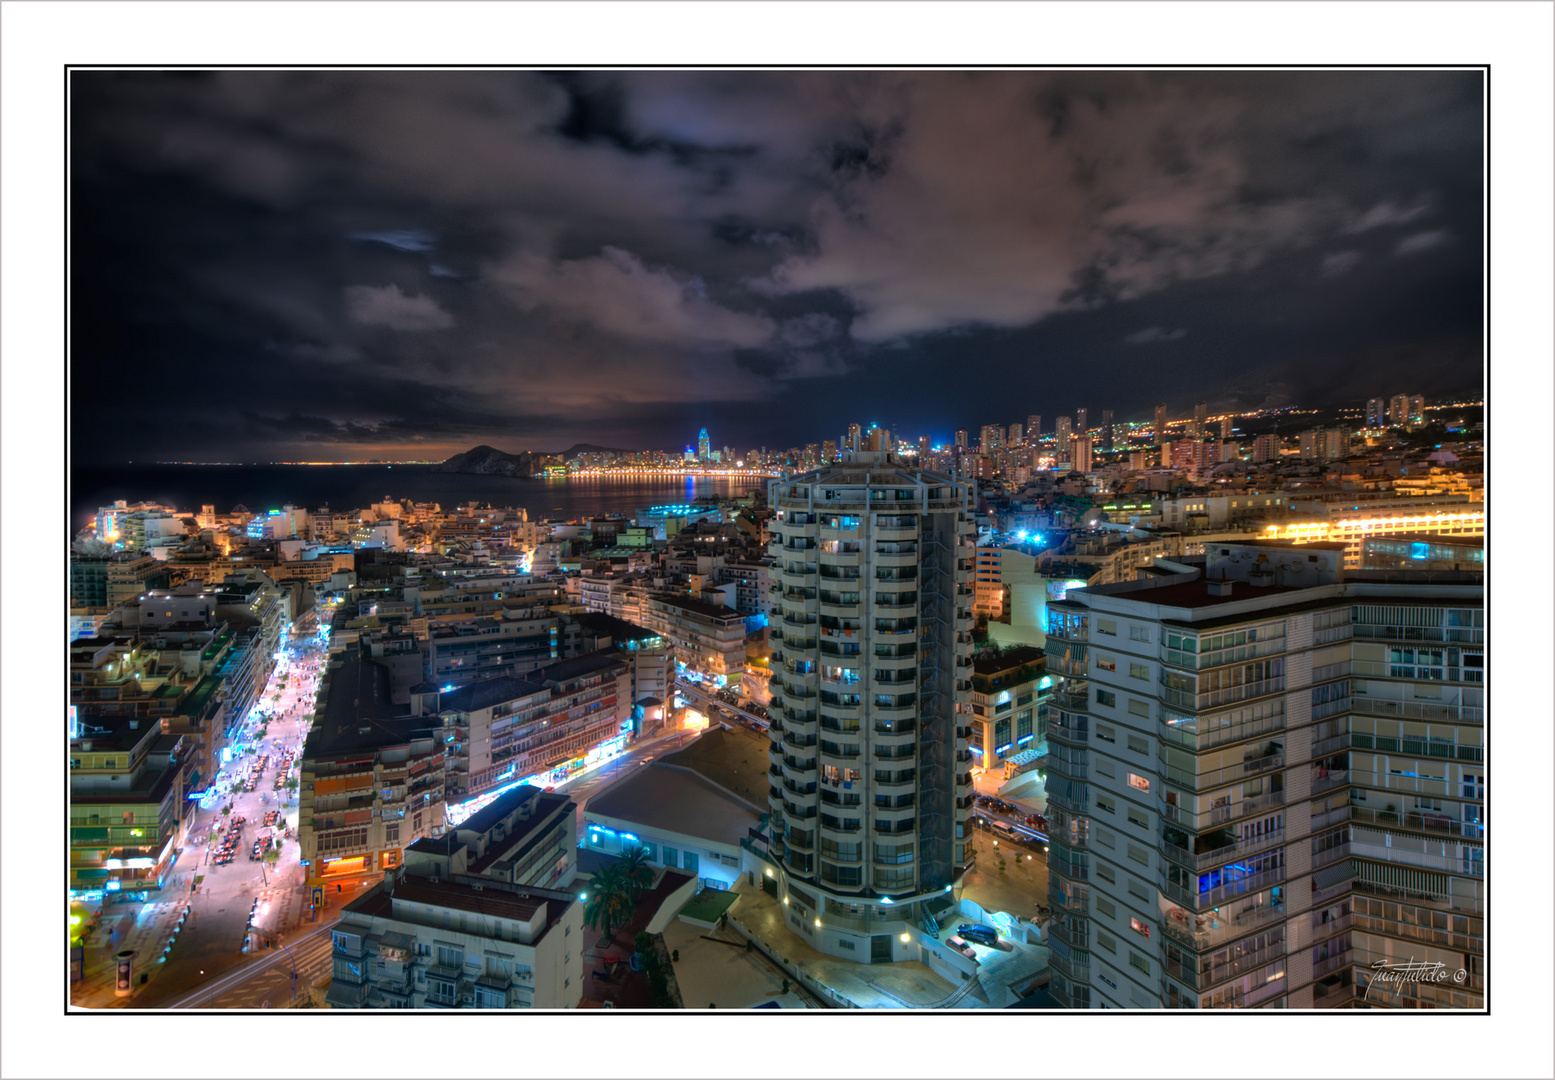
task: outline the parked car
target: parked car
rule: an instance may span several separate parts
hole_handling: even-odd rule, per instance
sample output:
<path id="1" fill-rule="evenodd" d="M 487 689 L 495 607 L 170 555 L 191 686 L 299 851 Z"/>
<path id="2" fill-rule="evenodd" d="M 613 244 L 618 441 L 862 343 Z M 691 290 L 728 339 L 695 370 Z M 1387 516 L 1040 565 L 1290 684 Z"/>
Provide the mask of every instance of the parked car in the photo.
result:
<path id="1" fill-rule="evenodd" d="M 973 924 L 969 923 L 958 926 L 956 934 L 972 942 L 990 947 L 997 947 L 999 938 L 996 930 L 992 927 L 982 924 Z"/>
<path id="2" fill-rule="evenodd" d="M 977 954 L 963 938 L 959 936 L 953 935 L 947 939 L 947 945 L 954 950 L 971 959 L 976 960 Z"/>

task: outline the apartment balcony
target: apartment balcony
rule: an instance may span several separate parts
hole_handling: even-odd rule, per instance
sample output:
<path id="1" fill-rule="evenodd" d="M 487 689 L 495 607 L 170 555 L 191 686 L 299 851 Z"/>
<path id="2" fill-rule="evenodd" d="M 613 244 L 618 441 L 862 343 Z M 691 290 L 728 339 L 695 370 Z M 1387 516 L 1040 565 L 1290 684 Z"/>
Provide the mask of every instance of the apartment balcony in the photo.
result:
<path id="1" fill-rule="evenodd" d="M 876 731 L 880 732 L 880 724 L 889 724 L 891 729 L 884 734 L 906 733 L 914 729 L 911 727 L 904 727 L 903 724 L 914 724 L 916 719 L 916 704 L 893 707 L 876 705 L 870 710 L 876 723 Z"/>
<path id="2" fill-rule="evenodd" d="M 916 523 L 908 525 L 894 525 L 876 524 L 871 533 L 872 537 L 878 541 L 903 541 L 916 540 L 918 536 L 918 529 Z M 913 556 L 915 561 L 918 556 Z"/>
<path id="3" fill-rule="evenodd" d="M 1311 793 L 1315 796 L 1319 794 L 1336 788 L 1348 786 L 1350 782 L 1350 772 L 1346 769 L 1316 769 L 1311 784 Z"/>
<path id="4" fill-rule="evenodd" d="M 1189 986 L 1197 992 L 1206 991 L 1221 983 L 1248 975 L 1257 970 L 1286 955 L 1286 946 L 1284 940 L 1219 963 L 1206 963 L 1202 958 L 1197 969 L 1167 957 L 1163 959 L 1164 973 Z"/>
<path id="5" fill-rule="evenodd" d="M 1245 760 L 1242 764 L 1228 766 L 1202 773 L 1194 773 L 1168 766 L 1163 761 L 1159 767 L 1162 777 L 1170 783 L 1189 791 L 1202 792 L 1248 779 L 1283 768 L 1286 762 L 1283 752 Z"/>
<path id="6" fill-rule="evenodd" d="M 1315 979 L 1320 979 L 1349 966 L 1354 963 L 1354 955 L 1351 949 L 1346 949 L 1313 964 L 1312 974 Z"/>
<path id="7" fill-rule="evenodd" d="M 1048 929 L 1052 936 L 1072 949 L 1090 950 L 1091 946 L 1089 930 L 1090 926 L 1089 920 L 1078 919 L 1073 921 L 1060 919 L 1049 924 Z"/>
<path id="8" fill-rule="evenodd" d="M 1389 754 L 1475 762 L 1483 762 L 1483 747 L 1476 745 L 1459 744 L 1451 740 L 1439 738 L 1420 739 L 1416 738 L 1376 737 L 1363 733 L 1352 733 L 1351 738 L 1353 746 L 1358 749 L 1375 750 Z"/>
<path id="9" fill-rule="evenodd" d="M 1461 876 L 1484 877 L 1483 850 L 1477 847 L 1471 849 L 1480 852 L 1480 858 L 1464 858 L 1460 849 L 1464 846 L 1457 843 L 1403 835 L 1396 833 L 1376 833 L 1369 830 L 1355 829 L 1352 835 L 1351 848 L 1354 856 L 1381 862 L 1439 871 Z"/>
<path id="10" fill-rule="evenodd" d="M 1285 730 L 1284 714 L 1252 723 L 1231 724 L 1212 728 L 1207 727 L 1208 718 L 1189 718 L 1177 723 L 1162 722 L 1157 729 L 1162 741 L 1184 747 L 1195 752 L 1201 752 L 1211 748 L 1258 737 Z"/>
<path id="11" fill-rule="evenodd" d="M 1059 951 L 1053 949 L 1049 954 L 1049 966 L 1055 971 L 1074 982 L 1089 985 L 1090 979 L 1088 959 L 1085 964 L 1075 964 L 1071 957 L 1060 955 Z"/>
<path id="12" fill-rule="evenodd" d="M 1353 983 L 1347 984 L 1334 983 L 1330 984 L 1319 983 L 1313 986 L 1313 1008 L 1328 1009 L 1339 1008 L 1352 1003 L 1355 997 L 1355 987 Z"/>
<path id="13" fill-rule="evenodd" d="M 1208 692 L 1194 694 L 1163 687 L 1159 688 L 1160 700 L 1168 705 L 1194 711 L 1203 711 L 1226 705 L 1285 692 L 1285 677 L 1280 677 L 1247 683 Z"/>
<path id="14" fill-rule="evenodd" d="M 1376 716 L 1393 716 L 1411 719 L 1436 720 L 1483 724 L 1485 711 L 1482 707 L 1462 706 L 1451 704 L 1436 705 L 1416 702 L 1404 702 L 1379 699 L 1355 693 L 1352 697 L 1352 712 Z"/>
<path id="15" fill-rule="evenodd" d="M 839 819 L 831 815 L 821 814 L 818 819 L 821 828 L 830 832 L 848 834 L 863 833 L 862 818 Z"/>
<path id="16" fill-rule="evenodd" d="M 1049 654 L 1046 661 L 1046 672 L 1051 675 L 1075 678 L 1086 678 L 1088 673 L 1088 661 L 1084 655 L 1077 659 L 1067 659 Z"/>
<path id="17" fill-rule="evenodd" d="M 1184 947 L 1199 952 L 1214 950 L 1230 942 L 1247 936 L 1266 926 L 1282 922 L 1287 914 L 1284 903 L 1269 901 L 1237 912 L 1234 904 L 1229 911 L 1194 913 L 1178 907 L 1170 907 L 1163 914 L 1160 924 L 1164 933 Z"/>
<path id="18" fill-rule="evenodd" d="M 1261 835 L 1196 853 L 1162 839 L 1159 848 L 1161 854 L 1172 861 L 1200 873 L 1235 858 L 1282 844 L 1285 838 L 1285 830 L 1281 828 Z"/>
<path id="19" fill-rule="evenodd" d="M 1348 731 L 1331 737 L 1319 740 L 1313 743 L 1310 754 L 1313 759 L 1323 758 L 1333 753 L 1349 749 L 1352 745 L 1352 737 Z"/>
<path id="20" fill-rule="evenodd" d="M 1356 822 L 1387 828 L 1395 828 L 1444 836 L 1461 837 L 1472 840 L 1484 840 L 1485 826 L 1481 823 L 1461 822 L 1442 814 L 1413 811 L 1403 813 L 1379 811 L 1357 806 L 1345 807 L 1346 817 Z"/>
<path id="21" fill-rule="evenodd" d="M 1201 911 L 1224 904 L 1241 895 L 1258 892 L 1275 885 L 1282 885 L 1286 879 L 1284 867 L 1249 876 L 1209 890 L 1197 892 L 1169 882 L 1160 885 L 1161 893 L 1175 902 L 1194 911 Z"/>
<path id="22" fill-rule="evenodd" d="M 1085 747 L 1089 745 L 1088 717 L 1073 717 L 1069 714 L 1052 714 L 1049 719 L 1048 736 L 1049 741 L 1076 747 Z M 1059 724 L 1060 719 L 1065 722 Z"/>
<path id="23" fill-rule="evenodd" d="M 1070 713 L 1079 714 L 1088 713 L 1089 701 L 1089 689 L 1072 690 L 1068 689 L 1053 692 L 1050 698 L 1050 708 L 1063 710 Z"/>
<path id="24" fill-rule="evenodd" d="M 1196 813 L 1174 804 L 1166 804 L 1164 788 L 1158 803 L 1158 810 L 1165 819 L 1181 826 L 1188 831 L 1201 832 L 1283 805 L 1285 800 L 1283 791 L 1270 792 L 1223 806 L 1218 806 Z"/>

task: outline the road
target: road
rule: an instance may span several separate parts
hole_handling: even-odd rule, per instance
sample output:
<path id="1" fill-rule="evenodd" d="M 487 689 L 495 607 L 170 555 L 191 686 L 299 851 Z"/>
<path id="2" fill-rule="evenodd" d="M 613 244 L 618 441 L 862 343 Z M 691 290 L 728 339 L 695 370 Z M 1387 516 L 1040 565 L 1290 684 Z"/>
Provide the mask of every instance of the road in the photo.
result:
<path id="1" fill-rule="evenodd" d="M 243 967 L 211 979 L 197 989 L 159 1007 L 174 1009 L 247 1009 L 292 1007 L 294 994 L 305 999 L 310 988 L 332 974 L 332 939 L 330 931 L 339 918 L 337 913 L 326 922 L 320 921 L 316 929 Z"/>
<path id="2" fill-rule="evenodd" d="M 767 720 L 751 712 L 742 704 L 733 704 L 715 697 L 711 691 L 694 681 L 682 677 L 677 679 L 675 686 L 677 691 L 689 700 L 699 704 L 711 720 L 720 719 L 719 712 L 725 714 L 724 719 L 742 719 L 757 730 L 766 730 L 768 726 Z"/>
<path id="3" fill-rule="evenodd" d="M 285 643 L 271 678 L 237 741 L 254 748 L 224 765 L 212 784 L 221 793 L 208 808 L 195 809 L 173 874 L 155 901 L 140 905 L 113 905 L 104 912 L 102 932 L 88 943 L 88 979 L 72 989 L 72 1005 L 88 1008 L 162 1008 L 168 1000 L 202 992 L 226 978 L 245 979 L 261 956 L 269 963 L 261 938 L 288 945 L 284 937 L 307 918 L 297 840 L 295 795 L 284 787 L 295 774 L 325 652 L 322 634 L 299 632 Z M 112 997 L 110 965 L 98 957 L 131 940 L 137 950 L 135 991 L 127 998 Z M 235 859 L 224 867 L 212 864 L 214 837 L 239 815 L 246 818 Z M 250 858 L 253 842 L 264 832 L 278 840 L 279 858 L 273 866 Z M 241 790 L 251 766 L 269 756 L 254 792 Z M 262 823 L 266 812 L 281 811 L 281 827 L 267 830 Z M 248 953 L 243 950 L 251 910 L 255 933 Z M 290 749 L 295 760 L 285 772 L 279 768 L 281 755 Z M 174 942 L 172 934 L 185 907 L 190 911 Z M 151 977 L 143 986 L 138 982 L 140 973 Z"/>

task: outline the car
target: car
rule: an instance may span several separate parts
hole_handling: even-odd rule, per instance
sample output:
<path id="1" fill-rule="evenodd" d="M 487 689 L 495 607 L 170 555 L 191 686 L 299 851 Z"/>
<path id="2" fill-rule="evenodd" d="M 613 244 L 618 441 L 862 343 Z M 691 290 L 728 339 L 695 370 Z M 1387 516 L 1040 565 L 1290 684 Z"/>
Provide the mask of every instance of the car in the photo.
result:
<path id="1" fill-rule="evenodd" d="M 955 933 L 968 941 L 991 947 L 997 947 L 999 938 L 996 930 L 992 927 L 982 924 L 967 923 L 959 925 Z"/>
<path id="2" fill-rule="evenodd" d="M 1010 841 L 1016 841 L 1020 839 L 1020 834 L 1016 831 L 1014 827 L 1003 821 L 995 820 L 990 823 L 990 829 L 997 837 Z"/>
<path id="3" fill-rule="evenodd" d="M 977 956 L 975 950 L 971 948 L 969 944 L 959 936 L 953 935 L 945 943 L 952 949 L 971 959 L 976 960 Z"/>

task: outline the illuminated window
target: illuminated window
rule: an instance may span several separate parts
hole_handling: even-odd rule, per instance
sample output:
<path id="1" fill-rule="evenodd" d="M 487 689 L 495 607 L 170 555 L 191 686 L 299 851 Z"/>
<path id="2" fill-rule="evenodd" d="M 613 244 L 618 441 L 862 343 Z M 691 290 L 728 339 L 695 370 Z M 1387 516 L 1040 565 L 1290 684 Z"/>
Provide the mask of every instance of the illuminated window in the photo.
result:
<path id="1" fill-rule="evenodd" d="M 1150 788 L 1150 783 L 1149 779 L 1130 772 L 1128 775 L 1128 782 L 1130 786 L 1145 792 L 1149 792 Z"/>

